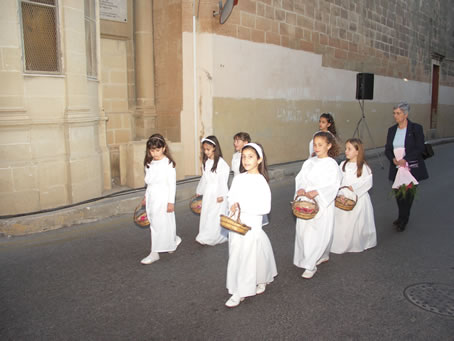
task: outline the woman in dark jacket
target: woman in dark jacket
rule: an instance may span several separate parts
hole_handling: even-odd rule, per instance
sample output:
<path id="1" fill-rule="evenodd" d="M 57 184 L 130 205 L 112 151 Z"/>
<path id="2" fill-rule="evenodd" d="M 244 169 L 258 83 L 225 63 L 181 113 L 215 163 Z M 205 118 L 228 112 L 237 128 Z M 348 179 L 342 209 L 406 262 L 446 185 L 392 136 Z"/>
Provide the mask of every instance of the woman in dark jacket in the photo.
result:
<path id="1" fill-rule="evenodd" d="M 428 178 L 427 169 L 422 154 L 424 150 L 424 136 L 422 126 L 407 119 L 410 109 L 408 102 L 401 102 L 393 109 L 394 118 L 397 124 L 389 128 L 387 138 L 385 149 L 385 156 L 390 160 L 389 176 L 389 180 L 394 181 L 396 176 L 398 166 L 405 166 L 407 162 L 411 173 L 418 182 Z M 404 231 L 408 222 L 410 214 L 410 210 L 413 202 L 414 196 L 409 194 L 404 196 L 396 196 L 399 213 L 398 218 L 393 223 L 397 228 L 398 231 Z M 405 147 L 405 157 L 401 160 L 397 161 L 394 154 L 394 148 Z"/>

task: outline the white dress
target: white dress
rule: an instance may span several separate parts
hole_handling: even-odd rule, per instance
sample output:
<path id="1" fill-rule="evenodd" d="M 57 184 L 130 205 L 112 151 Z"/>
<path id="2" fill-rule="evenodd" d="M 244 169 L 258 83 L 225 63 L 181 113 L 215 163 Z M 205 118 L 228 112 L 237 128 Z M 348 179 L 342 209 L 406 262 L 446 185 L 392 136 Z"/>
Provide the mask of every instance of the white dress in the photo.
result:
<path id="1" fill-rule="evenodd" d="M 212 173 L 211 169 L 215 161 L 210 159 L 206 161 L 202 176 L 196 189 L 196 193 L 203 195 L 202 206 L 200 217 L 199 232 L 196 239 L 199 243 L 209 245 L 214 245 L 226 242 L 228 234 L 226 230 L 221 227 L 220 222 L 220 215 L 227 213 L 227 202 L 226 198 L 228 191 L 228 181 L 230 169 L 227 163 L 220 156 L 216 171 Z M 225 197 L 221 203 L 216 202 L 218 197 Z"/>
<path id="2" fill-rule="evenodd" d="M 332 246 L 330 251 L 337 254 L 348 252 L 360 252 L 376 246 L 377 241 L 373 207 L 368 192 L 373 184 L 373 178 L 371 170 L 367 165 L 363 165 L 362 173 L 361 177 L 357 178 L 357 163 L 347 162 L 343 176 L 341 186 L 351 186 L 358 197 L 358 201 L 352 211 L 345 211 L 335 207 L 335 221 Z M 341 171 L 345 160 L 340 165 Z"/>
<path id="3" fill-rule="evenodd" d="M 296 184 L 295 195 L 299 189 L 303 189 L 307 192 L 315 189 L 319 194 L 314 198 L 319 207 L 319 211 L 313 219 L 307 220 L 297 218 L 296 229 L 294 259 L 294 265 L 313 271 L 316 267 L 316 262 L 329 254 L 331 244 L 334 221 L 334 200 L 338 191 L 341 180 L 341 173 L 335 160 L 329 157 L 322 158 L 312 157 L 305 161 L 295 180 Z"/>
<path id="4" fill-rule="evenodd" d="M 231 162 L 233 173 L 234 171 L 234 177 L 235 177 L 240 174 L 241 154 L 241 152 L 235 152 L 233 155 L 232 160 L 232 164 Z M 262 225 L 264 226 L 269 224 L 269 220 L 268 215 L 263 215 L 262 221 Z"/>
<path id="5" fill-rule="evenodd" d="M 232 161 L 231 163 L 233 174 L 234 172 L 234 177 L 240 174 L 241 155 L 241 152 L 235 152 L 232 157 Z"/>
<path id="6" fill-rule="evenodd" d="M 232 185 L 228 195 L 229 208 L 235 203 L 239 203 L 241 211 L 240 217 L 241 221 L 252 229 L 244 235 L 239 234 L 235 232 L 229 232 L 229 257 L 227 271 L 227 288 L 230 294 L 237 294 L 241 297 L 244 297 L 256 295 L 256 285 L 264 283 L 266 284 L 272 282 L 277 273 L 277 269 L 271 244 L 268 237 L 262 228 L 262 216 L 270 212 L 271 204 L 271 192 L 269 186 L 264 177 L 260 174 L 252 174 L 242 173 L 233 179 Z"/>
<path id="7" fill-rule="evenodd" d="M 145 196 L 146 200 L 146 209 L 148 218 L 150 222 L 151 236 L 151 252 L 166 252 L 175 251 L 176 247 L 176 231 L 175 212 L 167 213 L 167 207 L 168 203 L 174 203 L 176 190 L 176 171 L 172 164 L 166 156 L 158 161 L 154 160 L 145 167 L 145 182 L 147 185 Z"/>

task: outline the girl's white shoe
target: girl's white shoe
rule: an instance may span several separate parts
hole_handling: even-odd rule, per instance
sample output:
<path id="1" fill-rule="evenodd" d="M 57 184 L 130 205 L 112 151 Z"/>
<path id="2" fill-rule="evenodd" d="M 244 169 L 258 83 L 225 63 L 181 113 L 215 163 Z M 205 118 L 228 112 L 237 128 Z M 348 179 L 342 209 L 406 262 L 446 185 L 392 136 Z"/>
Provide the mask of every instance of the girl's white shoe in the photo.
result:
<path id="1" fill-rule="evenodd" d="M 317 271 L 317 269 L 315 266 L 314 270 L 310 270 L 306 269 L 302 275 L 302 277 L 306 279 L 310 279 L 314 276 Z"/>
<path id="2" fill-rule="evenodd" d="M 227 307 L 232 308 L 237 307 L 244 299 L 245 298 L 241 298 L 237 295 L 235 294 L 230 297 L 230 298 L 225 304 Z"/>
<path id="3" fill-rule="evenodd" d="M 148 265 L 160 259 L 159 254 L 160 253 L 155 252 L 151 252 L 148 256 L 141 260 L 141 263 L 145 265 Z"/>
<path id="4" fill-rule="evenodd" d="M 182 239 L 178 236 L 176 236 L 176 249 L 181 243 Z M 174 251 L 170 251 L 167 253 L 172 254 L 174 253 Z"/>
<path id="5" fill-rule="evenodd" d="M 256 290 L 256 294 L 258 295 L 264 293 L 266 289 L 266 285 L 265 283 L 261 283 L 257 285 Z"/>
<path id="6" fill-rule="evenodd" d="M 329 261 L 329 257 L 327 256 L 320 258 L 316 263 L 317 266 L 321 264 L 325 263 Z"/>

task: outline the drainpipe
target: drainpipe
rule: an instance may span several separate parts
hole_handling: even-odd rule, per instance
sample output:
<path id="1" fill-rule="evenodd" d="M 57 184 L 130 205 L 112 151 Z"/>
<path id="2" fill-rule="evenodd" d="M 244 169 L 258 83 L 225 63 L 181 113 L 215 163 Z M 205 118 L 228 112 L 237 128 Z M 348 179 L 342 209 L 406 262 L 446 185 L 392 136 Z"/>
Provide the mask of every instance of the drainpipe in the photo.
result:
<path id="1" fill-rule="evenodd" d="M 199 171 L 199 167 L 198 163 L 199 159 L 199 150 L 198 127 L 198 121 L 197 117 L 198 117 L 197 113 L 198 109 L 197 100 L 197 68 L 197 64 L 196 41 L 196 0 L 194 0 L 193 5 L 193 84 L 194 94 L 193 92 L 194 110 L 194 155 L 195 175 L 198 175 Z"/>

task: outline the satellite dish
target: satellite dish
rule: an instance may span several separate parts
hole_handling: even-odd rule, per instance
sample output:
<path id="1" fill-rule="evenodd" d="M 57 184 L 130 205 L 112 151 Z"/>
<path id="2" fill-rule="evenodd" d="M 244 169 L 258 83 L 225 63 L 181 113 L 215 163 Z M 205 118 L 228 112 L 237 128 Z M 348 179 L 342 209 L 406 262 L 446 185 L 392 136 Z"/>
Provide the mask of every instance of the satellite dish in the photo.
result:
<path id="1" fill-rule="evenodd" d="M 226 22 L 230 15 L 232 11 L 234 6 L 238 5 L 238 0 L 226 0 L 224 4 L 223 4 L 222 0 L 219 0 L 219 11 L 217 12 L 213 11 L 213 16 L 215 16 L 220 15 L 219 20 L 220 24 L 224 24 Z"/>

